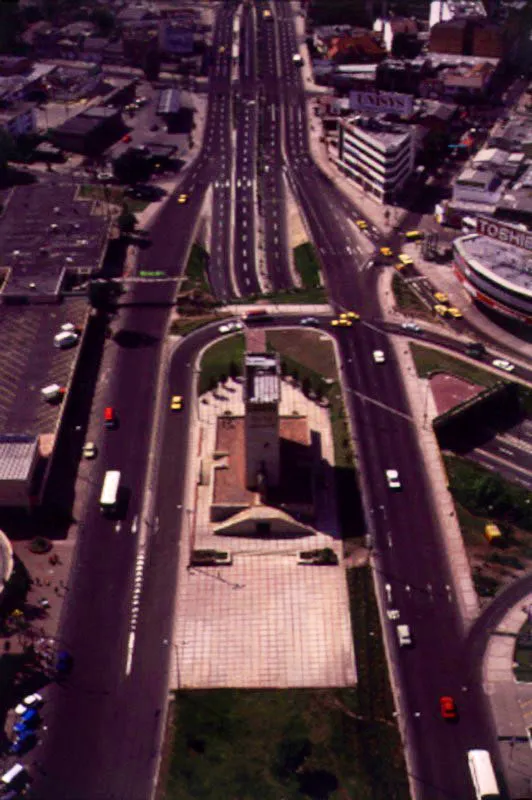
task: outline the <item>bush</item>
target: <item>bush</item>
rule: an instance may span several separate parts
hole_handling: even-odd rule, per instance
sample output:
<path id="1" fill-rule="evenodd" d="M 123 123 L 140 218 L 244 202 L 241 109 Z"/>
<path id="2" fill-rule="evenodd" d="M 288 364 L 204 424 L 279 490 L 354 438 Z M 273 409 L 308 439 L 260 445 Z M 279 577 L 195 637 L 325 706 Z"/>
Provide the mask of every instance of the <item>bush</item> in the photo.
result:
<path id="1" fill-rule="evenodd" d="M 52 548 L 52 544 L 49 540 L 44 537 L 39 536 L 34 538 L 29 544 L 29 548 L 32 553 L 39 554 L 44 554 L 49 552 Z"/>

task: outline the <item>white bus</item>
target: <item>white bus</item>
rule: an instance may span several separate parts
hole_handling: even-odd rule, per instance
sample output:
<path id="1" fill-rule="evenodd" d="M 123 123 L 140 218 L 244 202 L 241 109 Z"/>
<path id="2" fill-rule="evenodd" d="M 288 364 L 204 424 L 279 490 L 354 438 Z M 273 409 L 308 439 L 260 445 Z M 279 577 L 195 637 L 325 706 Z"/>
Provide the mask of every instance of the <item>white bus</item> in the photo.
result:
<path id="1" fill-rule="evenodd" d="M 121 473 L 116 470 L 111 470 L 106 472 L 100 498 L 100 505 L 102 512 L 111 512 L 116 510 L 120 483 Z"/>
<path id="2" fill-rule="evenodd" d="M 468 751 L 468 759 L 470 771 L 475 790 L 477 800 L 500 800 L 500 794 L 489 751 L 477 749 Z"/>

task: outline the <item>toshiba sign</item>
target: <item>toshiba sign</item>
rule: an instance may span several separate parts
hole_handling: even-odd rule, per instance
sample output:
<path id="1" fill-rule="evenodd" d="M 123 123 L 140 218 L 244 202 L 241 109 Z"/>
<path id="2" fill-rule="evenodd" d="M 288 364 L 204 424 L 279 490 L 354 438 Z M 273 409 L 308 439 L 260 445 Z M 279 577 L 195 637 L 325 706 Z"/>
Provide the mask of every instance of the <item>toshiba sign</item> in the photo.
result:
<path id="1" fill-rule="evenodd" d="M 349 96 L 350 102 L 350 107 L 353 111 L 376 112 L 393 112 L 403 116 L 408 116 L 412 113 L 413 107 L 413 96 L 391 92 L 373 92 L 351 91 Z"/>
<path id="2" fill-rule="evenodd" d="M 532 232 L 520 229 L 489 219 L 477 217 L 477 233 L 499 241 L 503 243 L 512 245 L 528 251 L 532 252 Z"/>

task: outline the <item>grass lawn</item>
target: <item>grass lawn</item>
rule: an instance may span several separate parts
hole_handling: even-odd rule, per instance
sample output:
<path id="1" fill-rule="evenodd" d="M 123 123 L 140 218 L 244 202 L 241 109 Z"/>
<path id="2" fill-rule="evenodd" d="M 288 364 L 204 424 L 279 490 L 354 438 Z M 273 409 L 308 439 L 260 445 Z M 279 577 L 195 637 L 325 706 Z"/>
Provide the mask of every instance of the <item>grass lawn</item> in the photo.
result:
<path id="1" fill-rule="evenodd" d="M 227 337 L 208 348 L 203 355 L 200 366 L 199 393 L 200 395 L 214 388 L 223 377 L 227 377 L 231 374 L 242 374 L 245 345 L 245 338 L 241 333 Z"/>
<path id="2" fill-rule="evenodd" d="M 224 690 L 177 692 L 174 713 L 172 750 L 169 759 L 165 800 L 282 800 L 302 800 L 309 798 L 372 800 L 407 800 L 409 793 L 400 739 L 392 714 L 393 708 L 370 569 L 362 568 L 348 573 L 360 685 L 351 689 L 281 690 L 256 691 Z"/>
<path id="3" fill-rule="evenodd" d="M 134 213 L 139 213 L 145 209 L 150 203 L 137 199 L 129 198 L 124 195 L 124 189 L 116 186 L 110 186 L 106 187 L 102 185 L 85 184 L 80 187 L 79 194 L 81 198 L 106 201 L 117 205 L 122 205 L 122 203 L 126 203 L 129 210 Z"/>
<path id="4" fill-rule="evenodd" d="M 269 304 L 274 305 L 285 305 L 289 304 L 300 305 L 324 305 L 328 304 L 328 299 L 325 288 L 319 287 L 312 288 L 296 288 L 284 291 L 270 293 L 259 295 L 249 295 L 245 297 L 231 299 L 233 305 L 244 304 L 248 305 L 256 300 L 265 301 Z"/>
<path id="5" fill-rule="evenodd" d="M 313 246 L 310 242 L 306 242 L 293 249 L 294 258 L 296 269 L 301 278 L 303 289 L 309 289 L 317 288 L 321 286 L 320 276 L 320 266 Z"/>
<path id="6" fill-rule="evenodd" d="M 181 287 L 182 291 L 193 289 L 198 289 L 204 293 L 210 293 L 210 286 L 207 275 L 208 257 L 208 253 L 199 244 L 195 243 L 191 249 L 185 272 L 185 279 Z"/>
<path id="7" fill-rule="evenodd" d="M 443 371 L 465 379 L 480 386 L 489 387 L 501 382 L 501 377 L 443 352 L 411 342 L 410 346 L 418 376 L 423 378 L 428 376 L 435 371 Z"/>
<path id="8" fill-rule="evenodd" d="M 405 312 L 415 314 L 418 316 L 423 316 L 428 319 L 432 319 L 432 315 L 426 305 L 403 278 L 399 274 L 395 273 L 392 279 L 392 290 L 399 310 Z"/>
<path id="9" fill-rule="evenodd" d="M 353 457 L 350 434 L 347 422 L 336 366 L 334 350 L 330 339 L 319 332 L 308 330 L 299 331 L 269 331 L 267 338 L 268 346 L 280 353 L 285 373 L 294 377 L 301 383 L 308 382 L 311 389 L 319 395 L 327 398 L 330 403 L 330 413 L 335 453 L 335 463 L 338 468 L 353 468 Z"/>

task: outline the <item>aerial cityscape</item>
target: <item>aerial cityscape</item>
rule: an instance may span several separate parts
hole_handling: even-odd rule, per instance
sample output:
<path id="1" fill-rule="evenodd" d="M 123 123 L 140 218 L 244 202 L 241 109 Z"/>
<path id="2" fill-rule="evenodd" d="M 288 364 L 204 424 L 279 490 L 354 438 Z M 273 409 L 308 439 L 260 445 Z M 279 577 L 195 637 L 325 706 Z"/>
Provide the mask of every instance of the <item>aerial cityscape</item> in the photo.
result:
<path id="1" fill-rule="evenodd" d="M 2 715 L 0 800 L 532 800 L 532 0 L 57 0 L 3 0 L 0 9 L 0 664 Z"/>

